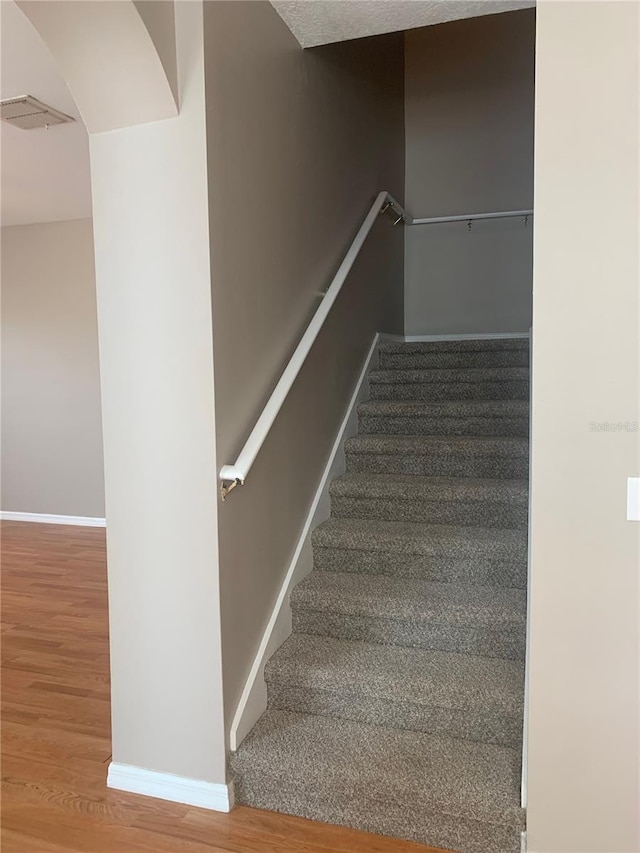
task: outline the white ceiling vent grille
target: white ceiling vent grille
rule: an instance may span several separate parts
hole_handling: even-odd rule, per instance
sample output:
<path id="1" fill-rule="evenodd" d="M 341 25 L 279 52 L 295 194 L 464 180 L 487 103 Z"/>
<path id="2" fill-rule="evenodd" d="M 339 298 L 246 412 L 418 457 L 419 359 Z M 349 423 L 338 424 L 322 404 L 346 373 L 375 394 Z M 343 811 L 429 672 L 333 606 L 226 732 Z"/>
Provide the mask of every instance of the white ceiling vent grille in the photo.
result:
<path id="1" fill-rule="evenodd" d="M 28 96 L 13 98 L 0 101 L 0 118 L 10 124 L 21 129 L 28 130 L 43 128 L 47 128 L 54 125 L 75 121 L 75 119 L 43 103 L 29 94 Z"/>

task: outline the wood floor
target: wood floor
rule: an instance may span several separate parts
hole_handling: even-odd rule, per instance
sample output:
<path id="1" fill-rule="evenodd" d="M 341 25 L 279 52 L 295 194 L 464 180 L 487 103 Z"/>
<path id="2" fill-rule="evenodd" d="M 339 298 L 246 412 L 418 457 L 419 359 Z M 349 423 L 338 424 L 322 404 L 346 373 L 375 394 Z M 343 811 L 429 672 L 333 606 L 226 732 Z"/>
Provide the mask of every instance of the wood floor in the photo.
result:
<path id="1" fill-rule="evenodd" d="M 241 806 L 226 815 L 106 789 L 105 781 L 110 752 L 109 663 L 104 529 L 3 522 L 1 528 L 2 586 L 2 853 L 227 853 L 423 853 L 443 853 L 424 846 Z"/>

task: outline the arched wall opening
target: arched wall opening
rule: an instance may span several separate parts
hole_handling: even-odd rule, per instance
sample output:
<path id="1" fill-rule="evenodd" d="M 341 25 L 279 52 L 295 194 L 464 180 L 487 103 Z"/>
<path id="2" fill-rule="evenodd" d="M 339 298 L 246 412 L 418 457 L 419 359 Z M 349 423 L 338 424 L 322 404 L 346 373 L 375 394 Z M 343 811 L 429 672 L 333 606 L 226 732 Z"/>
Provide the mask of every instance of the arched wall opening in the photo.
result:
<path id="1" fill-rule="evenodd" d="M 95 3 L 88 0 L 17 0 L 17 4 L 39 33 L 56 60 L 90 133 L 99 133 L 174 117 L 178 114 L 174 8 L 173 2 L 117 0 Z"/>

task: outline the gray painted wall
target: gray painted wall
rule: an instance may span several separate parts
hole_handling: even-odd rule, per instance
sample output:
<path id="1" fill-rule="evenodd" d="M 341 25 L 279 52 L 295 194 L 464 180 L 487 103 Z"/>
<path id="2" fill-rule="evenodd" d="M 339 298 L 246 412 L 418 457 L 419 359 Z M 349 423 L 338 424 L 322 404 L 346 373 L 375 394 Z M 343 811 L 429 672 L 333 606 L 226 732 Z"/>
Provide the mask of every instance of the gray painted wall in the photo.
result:
<path id="1" fill-rule="evenodd" d="M 218 2 L 205 4 L 205 30 L 217 451 L 219 465 L 234 461 L 347 248 L 380 189 L 402 195 L 404 182 L 403 39 L 401 34 L 304 51 L 269 3 Z M 362 363 L 376 331 L 402 332 L 403 231 L 386 220 L 377 221 L 368 243 L 256 461 L 245 486 L 235 490 L 219 511 L 220 558 L 226 716 L 233 713 Z"/>
<path id="2" fill-rule="evenodd" d="M 105 516 L 96 300 L 92 224 L 91 219 L 2 228 L 2 509 L 6 511 L 100 517 Z"/>
<path id="3" fill-rule="evenodd" d="M 533 153 L 535 10 L 530 9 L 441 24 L 405 33 L 406 205 L 415 217 L 430 217 L 533 207 Z M 470 233 L 466 223 L 417 226 L 407 229 L 405 241 L 405 331 L 407 335 L 457 333 L 528 331 L 531 323 L 532 261 L 532 223 L 525 229 L 521 220 L 496 220 L 474 223 Z"/>

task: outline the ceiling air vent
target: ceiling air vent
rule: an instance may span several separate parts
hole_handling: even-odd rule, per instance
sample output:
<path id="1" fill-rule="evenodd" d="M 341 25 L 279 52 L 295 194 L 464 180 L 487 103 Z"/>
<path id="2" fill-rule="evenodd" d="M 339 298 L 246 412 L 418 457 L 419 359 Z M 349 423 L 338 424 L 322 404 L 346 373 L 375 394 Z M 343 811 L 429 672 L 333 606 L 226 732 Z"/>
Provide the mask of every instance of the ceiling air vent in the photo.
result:
<path id="1" fill-rule="evenodd" d="M 54 125 L 75 121 L 75 119 L 43 103 L 31 95 L 13 98 L 0 101 L 0 118 L 10 124 L 21 129 L 28 130 L 42 128 L 47 128 Z"/>

